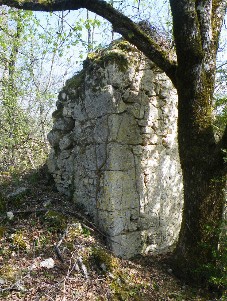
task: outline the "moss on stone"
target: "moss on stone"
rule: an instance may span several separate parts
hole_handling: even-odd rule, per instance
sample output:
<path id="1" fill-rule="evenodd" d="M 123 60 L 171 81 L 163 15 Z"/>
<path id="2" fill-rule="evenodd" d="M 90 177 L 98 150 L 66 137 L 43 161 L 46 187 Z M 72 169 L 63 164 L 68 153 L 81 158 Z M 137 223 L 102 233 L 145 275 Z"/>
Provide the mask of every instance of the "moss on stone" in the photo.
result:
<path id="1" fill-rule="evenodd" d="M 68 94 L 73 90 L 75 91 L 78 88 L 82 85 L 83 85 L 85 76 L 85 73 L 83 69 L 82 71 L 75 75 L 70 79 L 66 81 L 66 84 L 63 91 L 67 91 L 67 95 Z"/>
<path id="2" fill-rule="evenodd" d="M 111 64 L 116 64 L 121 72 L 125 72 L 128 68 L 128 59 L 125 53 L 119 50 L 111 50 L 104 52 L 103 55 L 96 58 L 92 61 L 99 65 L 103 68 L 105 68 L 106 65 Z"/>
<path id="3" fill-rule="evenodd" d="M 123 40 L 119 40 L 121 41 L 116 43 L 116 47 L 121 50 L 128 53 L 128 52 L 132 51 L 130 52 L 138 52 L 137 48 L 131 44 L 127 41 L 122 39 Z"/>
<path id="4" fill-rule="evenodd" d="M 103 69 L 107 65 L 113 63 L 117 65 L 119 69 L 120 72 L 124 72 L 128 69 L 129 65 L 129 60 L 128 53 L 131 51 L 136 51 L 136 48 L 134 47 L 128 42 L 124 40 L 116 41 L 118 42 L 113 42 L 107 49 L 99 50 L 93 53 L 90 53 L 87 58 L 84 62 L 84 68 L 94 67 L 93 66 L 93 64 L 100 65 Z"/>
<path id="5" fill-rule="evenodd" d="M 55 110 L 52 115 L 53 121 L 55 121 L 59 118 L 63 116 L 63 108 L 62 108 Z"/>

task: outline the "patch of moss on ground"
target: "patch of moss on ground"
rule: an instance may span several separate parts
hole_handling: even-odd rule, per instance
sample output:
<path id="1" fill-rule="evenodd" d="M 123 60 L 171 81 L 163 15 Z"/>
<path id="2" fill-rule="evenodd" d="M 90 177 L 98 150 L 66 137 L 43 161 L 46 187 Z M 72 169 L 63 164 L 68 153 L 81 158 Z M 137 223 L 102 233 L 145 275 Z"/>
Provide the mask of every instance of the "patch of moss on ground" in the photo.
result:
<path id="1" fill-rule="evenodd" d="M 7 281 L 11 281 L 15 280 L 18 273 L 18 269 L 14 266 L 11 264 L 9 264 L 5 263 L 0 269 L 0 278 L 2 278 Z"/>
<path id="2" fill-rule="evenodd" d="M 65 228 L 66 228 L 67 222 L 67 217 L 60 213 L 56 211 L 52 210 L 48 210 L 44 216 L 42 217 L 42 221 L 45 223 L 48 228 L 48 230 L 61 230 Z"/>
<path id="3" fill-rule="evenodd" d="M 30 245 L 27 237 L 26 236 L 26 232 L 20 231 L 18 231 L 12 235 L 12 242 L 15 247 L 19 249 L 28 250 L 30 249 Z"/>
<path id="4" fill-rule="evenodd" d="M 109 272 L 113 272 L 113 270 L 117 268 L 118 264 L 117 260 L 111 253 L 104 249 L 100 247 L 93 247 L 91 251 L 91 258 L 92 262 L 98 269 L 104 273 Z"/>

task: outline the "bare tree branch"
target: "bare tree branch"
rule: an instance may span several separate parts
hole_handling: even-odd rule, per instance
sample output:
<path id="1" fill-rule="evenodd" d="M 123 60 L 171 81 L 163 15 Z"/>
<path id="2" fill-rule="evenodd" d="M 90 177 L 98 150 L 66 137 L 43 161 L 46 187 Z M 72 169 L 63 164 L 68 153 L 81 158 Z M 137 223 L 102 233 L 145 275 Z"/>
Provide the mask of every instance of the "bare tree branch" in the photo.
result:
<path id="1" fill-rule="evenodd" d="M 20 9 L 38 11 L 44 11 L 48 12 L 66 10 L 77 10 L 81 8 L 85 8 L 91 11 L 108 20 L 113 26 L 114 31 L 120 34 L 128 41 L 137 47 L 141 51 L 150 59 L 169 76 L 175 86 L 176 86 L 176 70 L 177 66 L 176 61 L 170 58 L 168 53 L 159 45 L 153 40 L 136 24 L 130 19 L 115 9 L 105 1 L 101 0 L 67 0 L 45 1 L 36 1 L 0 0 L 0 5 L 6 5 Z"/>
<path id="2" fill-rule="evenodd" d="M 177 46 L 178 54 L 181 53 L 178 59 L 194 58 L 195 61 L 202 60 L 211 43 L 217 51 L 218 40 L 223 20 L 227 6 L 227 0 L 170 0 L 170 3 L 173 17 L 175 42 Z"/>
<path id="3" fill-rule="evenodd" d="M 227 0 L 196 0 L 195 4 L 199 22 L 200 26 L 199 26 L 201 38 L 202 46 L 206 63 L 210 61 L 212 57 L 215 62 L 216 60 L 216 52 L 217 54 L 219 36 L 227 6 Z M 215 65 L 213 67 L 215 70 Z"/>

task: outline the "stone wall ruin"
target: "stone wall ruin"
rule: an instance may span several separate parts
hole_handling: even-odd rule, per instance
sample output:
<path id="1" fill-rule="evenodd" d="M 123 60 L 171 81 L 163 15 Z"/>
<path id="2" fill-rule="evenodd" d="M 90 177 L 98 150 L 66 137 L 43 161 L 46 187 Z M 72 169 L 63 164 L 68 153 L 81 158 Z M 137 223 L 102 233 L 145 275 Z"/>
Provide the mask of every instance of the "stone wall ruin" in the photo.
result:
<path id="1" fill-rule="evenodd" d="M 178 154 L 177 135 L 177 97 L 176 92 L 167 76 L 137 50 L 125 41 L 121 41 L 104 50 L 93 54 L 85 61 L 83 70 L 68 81 L 60 93 L 57 103 L 57 110 L 53 113 L 54 121 L 53 129 L 48 136 L 52 149 L 48 162 L 49 169 L 53 176 L 58 190 L 72 198 L 76 204 L 82 205 L 100 229 L 109 236 L 109 245 L 116 255 L 127 258 L 142 252 L 163 252 L 173 245 L 178 236 L 181 221 L 182 199 L 182 177 Z"/>

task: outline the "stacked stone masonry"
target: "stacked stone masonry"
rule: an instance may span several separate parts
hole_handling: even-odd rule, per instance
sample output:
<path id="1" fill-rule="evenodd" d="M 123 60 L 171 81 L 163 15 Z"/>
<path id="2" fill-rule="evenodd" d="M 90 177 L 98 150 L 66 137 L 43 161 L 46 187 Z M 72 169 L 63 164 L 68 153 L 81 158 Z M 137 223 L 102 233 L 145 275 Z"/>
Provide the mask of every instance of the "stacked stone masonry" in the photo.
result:
<path id="1" fill-rule="evenodd" d="M 64 88 L 59 94 L 57 109 L 53 114 L 54 122 L 53 128 L 48 136 L 52 149 L 48 162 L 49 170 L 53 175 L 58 190 L 70 197 L 77 204 L 83 207 L 101 230 L 106 233 L 109 239 L 109 244 L 114 253 L 121 257 L 128 258 L 142 252 L 165 252 L 174 244 L 178 236 L 181 221 L 182 199 L 182 177 L 178 154 L 177 135 L 177 97 L 176 92 L 167 76 L 133 47 L 122 41 L 98 53 L 93 54 L 85 61 L 83 70 L 67 82 Z"/>

